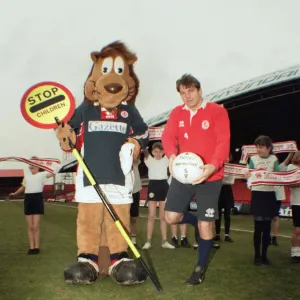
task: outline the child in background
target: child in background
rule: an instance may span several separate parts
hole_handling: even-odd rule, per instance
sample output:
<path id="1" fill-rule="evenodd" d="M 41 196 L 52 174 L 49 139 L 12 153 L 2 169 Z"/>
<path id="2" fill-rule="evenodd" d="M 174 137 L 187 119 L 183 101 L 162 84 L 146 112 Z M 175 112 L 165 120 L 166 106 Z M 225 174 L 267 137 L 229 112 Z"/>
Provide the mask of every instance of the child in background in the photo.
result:
<path id="1" fill-rule="evenodd" d="M 268 265 L 271 263 L 267 256 L 267 252 L 270 238 L 271 228 L 271 221 L 276 216 L 277 210 L 276 199 L 274 186 L 260 185 L 258 186 L 250 186 L 251 190 L 251 208 L 254 219 L 254 234 L 253 238 L 255 253 L 254 260 L 254 264 L 258 266 L 263 264 Z M 249 164 L 249 169 L 264 169 L 268 171 L 280 171 L 278 161 L 275 155 L 271 154 L 273 146 L 272 141 L 268 136 L 264 136 L 262 135 L 257 138 L 254 143 L 257 150 L 257 155 L 251 156 Z M 251 177 L 251 173 L 247 176 Z M 262 250 L 260 249 L 262 244 Z"/>
<path id="2" fill-rule="evenodd" d="M 181 237 L 180 241 L 180 245 L 179 243 L 177 234 L 178 224 L 174 224 L 176 225 L 171 225 L 172 243 L 172 244 L 175 248 L 179 248 L 180 246 L 184 248 L 191 248 L 191 246 L 188 241 L 187 238 L 187 228 L 186 224 L 179 224 Z M 168 180 L 168 184 L 170 185 L 172 178 L 172 176 L 170 176 Z"/>
<path id="3" fill-rule="evenodd" d="M 215 225 L 216 235 L 214 238 L 214 241 L 220 241 L 221 222 L 222 218 L 222 209 L 224 209 L 225 234 L 224 241 L 229 242 L 233 242 L 233 241 L 230 236 L 230 228 L 231 214 L 231 210 L 234 206 L 234 198 L 232 188 L 233 183 L 234 185 L 234 178 L 232 175 L 228 175 L 224 174 L 224 177 L 222 181 L 222 186 L 219 198 L 218 209 L 219 207 L 219 219 L 215 221 Z M 228 162 L 232 161 L 232 157 L 231 152 L 229 155 Z"/>
<path id="4" fill-rule="evenodd" d="M 278 246 L 277 235 L 278 237 L 279 229 L 279 219 L 281 203 L 286 200 L 286 198 L 284 186 L 279 186 L 275 188 L 275 192 L 277 201 L 277 215 L 273 218 L 272 223 L 272 235 L 270 239 L 270 245 Z M 289 153 L 289 154 L 283 162 L 279 165 L 280 171 L 287 171 L 287 167 L 289 164 L 294 154 L 295 153 Z"/>
<path id="5" fill-rule="evenodd" d="M 149 180 L 148 189 L 148 207 L 149 211 L 147 227 L 147 240 L 142 249 L 147 249 L 151 248 L 151 240 L 155 223 L 157 202 L 159 203 L 159 211 L 160 225 L 162 240 L 162 247 L 168 249 L 174 249 L 176 248 L 167 241 L 167 224 L 164 215 L 165 201 L 167 194 L 169 186 L 168 181 L 168 170 L 169 160 L 164 154 L 163 145 L 159 142 L 155 142 L 152 147 L 152 153 L 150 154 L 146 151 L 144 152 L 145 156 L 145 164 L 148 168 L 148 176 Z"/>
<path id="6" fill-rule="evenodd" d="M 291 259 L 292 263 L 300 263 L 300 184 L 297 184 L 290 186 L 291 190 L 291 199 L 290 201 L 292 209 L 292 215 L 294 228 L 292 234 L 292 238 Z M 297 152 L 296 152 L 292 159 L 292 164 L 288 164 L 287 171 L 290 171 L 295 170 L 300 168 L 300 151 L 299 151 Z"/>
<path id="7" fill-rule="evenodd" d="M 134 181 L 133 186 L 133 195 L 132 193 L 133 199 L 133 203 L 131 204 L 130 211 L 130 221 L 131 235 L 131 239 L 134 245 L 137 246 L 136 237 L 136 233 L 137 235 L 136 229 L 137 219 L 139 215 L 139 214 L 140 192 L 142 188 L 139 170 L 138 167 L 139 166 L 141 162 L 139 158 L 133 164 Z"/>
<path id="8" fill-rule="evenodd" d="M 36 254 L 40 254 L 40 216 L 44 214 L 44 208 L 43 189 L 47 179 L 55 175 L 54 174 L 46 172 L 38 167 L 31 165 L 29 167 L 30 173 L 26 174 L 23 180 L 22 185 L 16 192 L 9 194 L 9 197 L 14 197 L 25 192 L 24 199 L 24 213 L 26 216 L 29 245 L 28 255 Z M 37 159 L 37 157 L 33 157 L 30 159 Z"/>

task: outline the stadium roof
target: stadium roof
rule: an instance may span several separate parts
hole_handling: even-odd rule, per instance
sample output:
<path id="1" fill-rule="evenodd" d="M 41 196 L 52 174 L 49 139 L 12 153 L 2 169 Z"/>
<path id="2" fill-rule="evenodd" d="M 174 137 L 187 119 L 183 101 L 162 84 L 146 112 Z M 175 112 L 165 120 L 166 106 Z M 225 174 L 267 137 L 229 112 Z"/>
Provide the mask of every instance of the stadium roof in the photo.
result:
<path id="1" fill-rule="evenodd" d="M 1 169 L 0 172 L 0 176 L 1 178 L 6 177 L 24 177 L 24 173 L 23 169 Z"/>
<path id="2" fill-rule="evenodd" d="M 220 103 L 224 102 L 224 100 L 238 96 L 257 90 L 276 85 L 282 83 L 300 78 L 300 65 L 297 65 L 284 69 L 283 69 L 245 81 L 239 83 L 215 92 L 209 94 L 204 96 L 204 99 L 208 101 Z M 147 122 L 148 126 L 155 126 L 160 124 L 166 122 L 170 115 L 171 109 L 151 118 Z"/>

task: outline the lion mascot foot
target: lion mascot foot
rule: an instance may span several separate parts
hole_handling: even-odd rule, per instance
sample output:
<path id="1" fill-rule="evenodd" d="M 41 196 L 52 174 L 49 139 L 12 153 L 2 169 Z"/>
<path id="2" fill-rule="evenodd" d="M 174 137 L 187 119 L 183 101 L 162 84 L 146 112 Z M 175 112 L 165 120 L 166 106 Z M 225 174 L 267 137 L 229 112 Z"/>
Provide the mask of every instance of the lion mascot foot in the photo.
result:
<path id="1" fill-rule="evenodd" d="M 96 263 L 89 258 L 88 259 L 88 255 L 80 255 L 77 262 L 66 268 L 64 272 L 64 276 L 66 283 L 75 284 L 90 284 L 94 283 L 97 279 L 99 275 L 99 269 Z"/>
<path id="2" fill-rule="evenodd" d="M 147 273 L 142 266 L 139 261 L 131 259 L 128 258 L 128 253 L 124 252 L 119 255 L 119 259 L 112 265 L 110 266 L 109 270 L 109 274 L 114 281 L 119 284 L 124 285 L 134 285 L 144 283 L 147 277 Z"/>

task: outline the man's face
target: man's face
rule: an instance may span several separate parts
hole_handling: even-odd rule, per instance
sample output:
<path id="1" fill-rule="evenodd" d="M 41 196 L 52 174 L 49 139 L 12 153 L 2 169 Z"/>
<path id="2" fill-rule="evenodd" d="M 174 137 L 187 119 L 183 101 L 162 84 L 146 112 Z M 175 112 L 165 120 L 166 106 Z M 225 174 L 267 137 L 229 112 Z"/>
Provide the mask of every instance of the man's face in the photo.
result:
<path id="1" fill-rule="evenodd" d="M 201 105 L 202 99 L 202 93 L 201 89 L 198 90 L 197 88 L 193 86 L 187 87 L 180 85 L 179 91 L 180 93 L 180 95 L 185 105 L 190 109 L 196 109 Z"/>
<path id="2" fill-rule="evenodd" d="M 256 145 L 257 153 L 260 156 L 268 156 L 271 150 L 271 147 L 262 146 L 260 145 Z"/>
<path id="3" fill-rule="evenodd" d="M 154 158 L 158 160 L 162 158 L 164 154 L 164 151 L 157 148 L 155 148 L 152 150 L 152 154 Z"/>

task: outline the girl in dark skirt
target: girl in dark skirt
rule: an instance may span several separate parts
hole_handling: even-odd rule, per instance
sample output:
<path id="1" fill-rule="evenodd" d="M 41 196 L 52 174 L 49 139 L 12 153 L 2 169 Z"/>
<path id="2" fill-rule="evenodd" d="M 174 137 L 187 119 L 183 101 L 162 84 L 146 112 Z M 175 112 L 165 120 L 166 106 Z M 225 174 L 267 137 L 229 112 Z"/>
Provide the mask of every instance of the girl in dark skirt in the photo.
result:
<path id="1" fill-rule="evenodd" d="M 24 214 L 26 215 L 27 227 L 30 248 L 26 254 L 38 254 L 40 245 L 40 215 L 44 215 L 44 208 L 43 191 L 44 185 L 47 179 L 53 176 L 53 174 L 46 172 L 42 172 L 42 170 L 35 166 L 31 165 L 29 167 L 30 173 L 26 174 L 23 180 L 22 185 L 16 192 L 10 194 L 9 197 L 14 197 L 25 192 L 24 201 Z"/>
<path id="2" fill-rule="evenodd" d="M 168 158 L 164 154 L 163 147 L 160 142 L 155 142 L 152 147 L 152 153 L 145 152 L 145 158 L 144 162 L 148 168 L 148 175 L 149 179 L 148 190 L 148 197 L 147 197 L 149 213 L 147 225 L 147 240 L 142 249 L 147 249 L 151 248 L 151 240 L 153 232 L 156 214 L 157 203 L 159 203 L 159 210 L 160 226 L 162 238 L 162 247 L 168 249 L 174 249 L 176 248 L 167 241 L 167 224 L 164 216 L 165 200 L 168 192 L 169 186 L 167 179 L 168 179 L 168 168 L 169 162 Z"/>
<path id="3" fill-rule="evenodd" d="M 259 185 L 251 187 L 252 194 L 251 199 L 251 209 L 254 219 L 254 235 L 253 237 L 255 254 L 254 259 L 254 264 L 259 265 L 263 264 L 268 265 L 271 263 L 267 257 L 267 252 L 270 238 L 271 228 L 271 222 L 277 213 L 277 204 L 274 186 Z M 268 171 L 279 171 L 279 165 L 276 156 L 272 155 L 272 142 L 270 138 L 266 136 L 259 136 L 254 143 L 256 145 L 257 155 L 251 156 L 249 164 L 249 169 L 264 169 Z"/>

